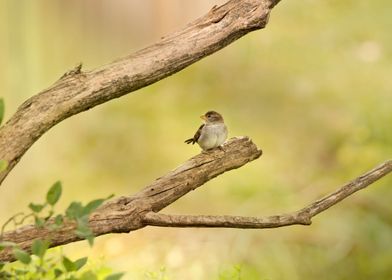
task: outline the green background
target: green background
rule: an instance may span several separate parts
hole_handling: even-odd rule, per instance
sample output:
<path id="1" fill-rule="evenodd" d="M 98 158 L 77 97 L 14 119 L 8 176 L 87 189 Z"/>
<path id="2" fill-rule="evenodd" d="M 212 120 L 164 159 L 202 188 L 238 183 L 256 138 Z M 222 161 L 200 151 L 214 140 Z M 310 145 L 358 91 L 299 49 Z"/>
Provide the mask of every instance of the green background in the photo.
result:
<path id="1" fill-rule="evenodd" d="M 25 155 L 0 188 L 0 223 L 32 202 L 41 202 L 49 186 L 58 179 L 62 181 L 65 190 L 58 211 L 76 199 L 84 202 L 111 194 L 130 195 L 199 152 L 199 147 L 182 144 L 200 125 L 199 115 L 212 109 L 223 114 L 231 136 L 248 135 L 264 151 L 263 156 L 254 162 L 215 179 L 165 209 L 164 213 L 195 214 L 227 214 L 261 216 L 296 210 L 392 156 L 392 21 L 390 0 L 370 1 L 304 0 L 299 2 L 283 0 L 273 11 L 266 29 L 248 35 L 219 52 L 158 83 L 68 119 L 50 130 Z M 93 262 L 103 262 L 117 270 L 127 272 L 125 279 L 152 279 L 163 266 L 168 279 L 236 279 L 239 269 L 242 279 L 392 279 L 392 240 L 391 175 L 316 217 L 310 227 L 297 226 L 268 230 L 146 228 L 130 234 L 118 234 L 98 238 L 92 250 L 85 241 L 66 246 L 62 249 L 73 258 L 89 255 Z M 0 0 L 0 94 L 6 102 L 6 118 L 10 117 L 24 100 L 51 85 L 65 72 L 82 61 L 85 69 L 93 69 L 150 44 L 208 11 L 217 1 L 150 0 L 146 1 L 68 1 L 30 1 Z"/>

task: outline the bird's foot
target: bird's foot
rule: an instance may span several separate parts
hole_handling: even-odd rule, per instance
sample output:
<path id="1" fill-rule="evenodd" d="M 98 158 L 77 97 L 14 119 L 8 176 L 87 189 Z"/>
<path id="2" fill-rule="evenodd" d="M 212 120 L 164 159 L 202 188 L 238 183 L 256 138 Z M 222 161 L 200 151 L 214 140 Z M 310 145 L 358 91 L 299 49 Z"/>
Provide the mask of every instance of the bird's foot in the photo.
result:
<path id="1" fill-rule="evenodd" d="M 201 154 L 202 153 L 210 153 L 214 151 L 218 151 L 217 150 L 221 151 L 225 153 L 227 151 L 222 147 L 224 146 L 220 146 L 206 150 L 202 150 Z"/>
<path id="2" fill-rule="evenodd" d="M 225 153 L 226 152 L 222 145 L 217 148 Z"/>

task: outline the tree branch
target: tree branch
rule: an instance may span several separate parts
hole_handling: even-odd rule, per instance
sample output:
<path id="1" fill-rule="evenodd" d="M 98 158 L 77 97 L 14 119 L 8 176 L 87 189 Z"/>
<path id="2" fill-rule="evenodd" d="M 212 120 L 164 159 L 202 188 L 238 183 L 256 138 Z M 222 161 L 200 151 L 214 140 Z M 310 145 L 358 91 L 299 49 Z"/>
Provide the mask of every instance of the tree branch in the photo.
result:
<path id="1" fill-rule="evenodd" d="M 89 218 L 89 225 L 95 236 L 111 233 L 129 232 L 144 227 L 143 218 L 146 213 L 159 211 L 172 203 L 189 192 L 201 186 L 206 182 L 223 173 L 232 169 L 238 168 L 255 159 L 261 156 L 262 153 L 250 139 L 246 137 L 232 138 L 223 145 L 223 149 L 216 149 L 208 152 L 204 152 L 190 159 L 183 164 L 166 175 L 157 179 L 151 184 L 133 196 L 117 198 L 108 202 L 91 214 Z M 29 250 L 32 243 L 35 239 L 44 239 L 49 240 L 52 247 L 73 242 L 82 239 L 75 234 L 75 223 L 66 220 L 64 224 L 59 230 L 50 230 L 50 225 L 54 223 L 53 219 L 48 222 L 48 226 L 42 228 L 38 228 L 33 225 L 24 226 L 14 231 L 6 232 L 3 237 L 3 241 L 9 241 L 17 243 L 21 248 Z M 7 261 L 14 260 L 14 256 L 10 250 L 4 250 L 0 252 L 0 261 Z"/>
<path id="2" fill-rule="evenodd" d="M 81 64 L 64 74 L 56 83 L 24 102 L 6 124 L 0 128 L 0 159 L 8 161 L 8 166 L 6 170 L 0 173 L 0 184 L 7 175 L 31 146 L 36 141 L 47 131 L 56 124 L 67 118 L 103 103 L 149 85 L 175 73 L 203 58 L 219 50 L 253 30 L 264 28 L 267 23 L 271 9 L 280 1 L 276 0 L 231 0 L 219 7 L 214 7 L 205 15 L 189 24 L 185 28 L 166 37 L 157 43 L 133 54 L 91 71 L 82 71 Z"/>
<path id="3" fill-rule="evenodd" d="M 310 225 L 313 217 L 358 191 L 378 180 L 392 171 L 392 160 L 387 161 L 343 186 L 336 191 L 322 198 L 295 212 L 265 217 L 213 216 L 171 215 L 156 213 L 191 191 L 199 187 L 211 179 L 229 170 L 240 167 L 247 163 L 259 157 L 262 153 L 250 139 L 245 137 L 231 139 L 220 149 L 202 153 L 190 159 L 182 165 L 164 176 L 159 178 L 134 196 L 118 198 L 107 203 L 95 211 L 89 218 L 89 225 L 96 236 L 111 233 L 130 232 L 147 226 L 178 227 L 214 227 L 237 228 L 273 228 L 298 224 L 303 225 Z M 49 227 L 38 228 L 33 225 L 24 226 L 14 231 L 4 233 L 3 240 L 14 242 L 24 249 L 29 250 L 32 243 L 35 239 L 43 239 L 50 240 L 52 247 L 81 240 L 75 233 L 75 226 L 73 222 L 65 221 L 63 227 L 57 230 L 50 230 Z M 0 251 L 0 261 L 7 261 L 14 260 L 14 256 L 10 250 Z M 49 224 L 53 223 L 52 219 Z"/>
<path id="4" fill-rule="evenodd" d="M 150 212 L 146 214 L 143 219 L 143 223 L 147 225 L 165 227 L 206 227 L 241 228 L 251 228 L 255 229 L 272 228 L 294 225 L 310 225 L 312 217 L 326 210 L 356 192 L 366 187 L 386 175 L 392 171 L 392 160 L 389 160 L 366 173 L 356 178 L 343 186 L 336 191 L 312 203 L 298 211 L 290 213 L 277 215 L 266 217 L 253 217 L 231 216 L 181 215 L 172 215 Z"/>
<path id="5" fill-rule="evenodd" d="M 217 51 L 250 32 L 265 27 L 271 10 L 280 0 L 231 0 L 219 7 L 215 7 L 207 14 L 188 25 L 183 29 L 164 38 L 160 42 L 107 65 L 91 71 L 82 71 L 81 65 L 67 72 L 52 86 L 24 102 L 6 124 L 0 128 L 0 159 L 8 161 L 9 165 L 6 170 L 0 173 L 0 184 L 31 145 L 53 126 L 67 118 L 103 103 L 154 83 L 183 69 L 193 63 Z M 307 225 L 311 224 L 311 218 L 391 172 L 392 168 L 392 161 L 388 161 L 345 185 L 335 192 L 315 202 L 296 212 L 262 218 L 230 216 L 196 216 L 168 215 L 156 213 L 191 191 L 199 187 L 211 179 L 229 170 L 240 167 L 260 156 L 262 152 L 247 138 L 236 138 L 227 142 L 222 150 L 218 149 L 197 155 L 166 175 L 159 178 L 144 189 L 133 196 L 118 198 L 107 203 L 95 211 L 89 218 L 89 225 L 96 236 L 110 233 L 127 232 L 140 229 L 148 225 L 178 227 L 223 227 L 246 228 L 271 228 L 298 224 Z M 38 228 L 33 225 L 24 226 L 14 231 L 6 232 L 1 240 L 15 242 L 23 249 L 29 250 L 34 239 L 48 239 L 52 247 L 80 240 L 75 232 L 76 224 L 66 220 L 60 229 Z M 0 252 L 0 261 L 15 260 L 11 250 L 7 249 Z M 48 224 L 54 223 L 53 218 Z"/>

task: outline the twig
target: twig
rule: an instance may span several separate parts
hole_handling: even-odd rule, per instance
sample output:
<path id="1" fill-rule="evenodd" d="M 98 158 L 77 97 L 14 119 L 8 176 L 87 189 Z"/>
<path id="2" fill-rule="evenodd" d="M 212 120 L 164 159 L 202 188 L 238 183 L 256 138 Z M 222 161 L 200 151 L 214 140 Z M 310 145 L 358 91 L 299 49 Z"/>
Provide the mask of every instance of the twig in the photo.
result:
<path id="1" fill-rule="evenodd" d="M 192 158 L 179 167 L 160 178 L 133 196 L 118 198 L 107 203 L 98 209 L 90 216 L 89 224 L 96 236 L 110 233 L 127 232 L 137 230 L 146 226 L 183 227 L 214 227 L 237 228 L 273 228 L 292 225 L 310 225 L 313 217 L 358 191 L 378 180 L 392 171 L 392 161 L 389 160 L 341 187 L 336 191 L 312 203 L 298 211 L 292 213 L 263 217 L 217 216 L 204 216 L 170 215 L 156 213 L 186 194 L 226 171 L 239 167 L 259 157 L 262 153 L 247 137 L 230 139 L 224 146 L 224 151 L 217 149 L 207 153 L 202 153 Z M 75 224 L 69 221 L 65 221 L 62 227 L 54 231 L 48 229 L 53 221 L 51 218 L 45 228 L 38 228 L 31 225 L 22 227 L 16 230 L 4 233 L 4 240 L 16 243 L 24 249 L 29 250 L 33 240 L 38 238 L 50 240 L 52 247 L 73 242 L 82 239 L 75 235 Z M 0 261 L 9 261 L 14 259 L 11 250 L 2 250 L 0 254 Z"/>
<path id="2" fill-rule="evenodd" d="M 12 216 L 2 225 L 0 235 L 0 241 L 2 241 L 3 237 L 3 236 L 5 229 L 9 223 L 14 222 L 14 224 L 15 228 L 18 224 L 16 220 L 17 217 L 21 215 L 25 215 L 24 214 L 23 212 L 19 212 L 17 213 Z"/>
<path id="3" fill-rule="evenodd" d="M 326 210 L 356 192 L 366 187 L 386 175 L 392 171 L 392 161 L 389 160 L 366 173 L 358 177 L 341 187 L 336 191 L 312 203 L 296 212 L 265 217 L 220 216 L 192 215 L 172 215 L 150 212 L 144 216 L 143 221 L 145 225 L 165 227 L 212 227 L 235 228 L 252 228 L 257 229 L 270 228 L 274 228 L 292 225 L 310 225 L 312 217 Z"/>
<path id="4" fill-rule="evenodd" d="M 201 186 L 206 182 L 225 172 L 242 166 L 259 157 L 262 153 L 249 138 L 245 137 L 231 139 L 224 144 L 224 150 L 217 149 L 197 155 L 164 176 L 160 177 L 144 189 L 132 196 L 126 197 L 122 197 L 109 201 L 90 215 L 89 221 L 89 225 L 95 236 L 111 233 L 128 232 L 142 228 L 145 226 L 142 222 L 144 215 L 151 211 L 159 211 L 174 202 L 181 197 Z M 50 241 L 51 247 L 69 243 L 82 239 L 75 232 L 75 223 L 66 219 L 62 227 L 51 231 L 51 226 L 54 222 L 54 218 L 50 218 L 47 222 L 45 227 L 39 228 L 33 225 L 23 226 L 14 231 L 5 232 L 3 237 L 4 241 L 10 241 L 15 243 L 24 249 L 29 250 L 32 243 L 35 239 L 44 239 Z M 7 261 L 15 259 L 11 251 L 4 250 L 0 252 L 0 261 Z"/>

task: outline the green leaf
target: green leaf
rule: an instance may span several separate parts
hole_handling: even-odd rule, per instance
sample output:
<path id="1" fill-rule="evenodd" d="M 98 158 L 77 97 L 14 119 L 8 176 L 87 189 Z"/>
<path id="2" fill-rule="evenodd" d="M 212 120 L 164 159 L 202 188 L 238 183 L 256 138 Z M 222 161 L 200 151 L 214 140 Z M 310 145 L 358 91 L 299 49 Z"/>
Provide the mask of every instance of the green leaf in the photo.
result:
<path id="1" fill-rule="evenodd" d="M 41 210 L 46 206 L 42 204 L 37 204 L 31 203 L 27 206 L 34 212 L 37 213 L 41 212 Z"/>
<path id="2" fill-rule="evenodd" d="M 54 223 L 49 225 L 49 227 L 51 230 L 55 230 L 60 229 L 63 224 L 64 219 L 63 215 L 59 214 L 57 215 L 56 215 L 54 219 Z"/>
<path id="3" fill-rule="evenodd" d="M 86 238 L 88 242 L 90 247 L 93 247 L 94 243 L 94 237 L 95 239 L 94 235 L 90 235 L 86 236 Z"/>
<path id="4" fill-rule="evenodd" d="M 121 279 L 124 274 L 125 273 L 115 273 L 111 274 L 104 278 L 106 280 L 117 280 Z"/>
<path id="5" fill-rule="evenodd" d="M 84 214 L 86 215 L 90 214 L 102 204 L 106 199 L 97 199 L 89 202 L 84 208 Z"/>
<path id="6" fill-rule="evenodd" d="M 94 235 L 91 229 L 89 228 L 88 223 L 88 219 L 79 219 L 77 228 L 75 231 L 76 235 L 87 240 L 88 241 L 90 246 L 92 247 L 94 242 Z"/>
<path id="7" fill-rule="evenodd" d="M 40 228 L 42 228 L 45 224 L 45 220 L 37 216 L 35 218 L 35 225 Z"/>
<path id="8" fill-rule="evenodd" d="M 71 203 L 66 210 L 66 216 L 71 219 L 76 219 L 83 216 L 83 207 L 81 203 L 79 202 L 75 202 L 75 201 Z"/>
<path id="9" fill-rule="evenodd" d="M 46 217 L 44 217 L 45 222 L 46 222 L 52 217 L 54 213 L 53 209 L 51 209 Z"/>
<path id="10" fill-rule="evenodd" d="M 1 172 L 7 169 L 8 165 L 8 161 L 4 160 L 0 160 L 0 172 Z"/>
<path id="11" fill-rule="evenodd" d="M 90 230 L 88 223 L 88 219 L 87 221 L 84 219 L 78 219 L 77 222 L 77 227 L 76 231 L 77 231 L 83 236 L 91 235 L 92 233 L 91 228 Z"/>
<path id="12" fill-rule="evenodd" d="M 78 270 L 82 268 L 86 263 L 88 258 L 86 257 L 82 257 L 84 258 L 81 258 L 75 261 L 74 263 L 76 267 L 76 270 Z"/>
<path id="13" fill-rule="evenodd" d="M 89 223 L 89 217 L 86 215 L 84 215 L 76 219 L 77 222 L 79 227 L 88 227 Z"/>
<path id="14" fill-rule="evenodd" d="M 50 242 L 39 239 L 37 240 L 35 240 L 32 244 L 32 253 L 42 259 L 46 252 L 49 247 L 49 243 Z"/>
<path id="15" fill-rule="evenodd" d="M 63 273 L 63 271 L 57 268 L 54 270 L 54 271 L 56 278 L 59 278 Z"/>
<path id="16" fill-rule="evenodd" d="M 96 275 L 97 274 L 95 274 L 91 271 L 87 271 L 85 272 L 81 275 L 80 280 L 96 280 L 98 279 Z"/>
<path id="17" fill-rule="evenodd" d="M 76 266 L 70 259 L 65 256 L 63 256 L 63 258 L 62 262 L 66 270 L 67 271 L 69 272 L 74 271 L 76 270 Z"/>
<path id="18" fill-rule="evenodd" d="M 60 197 L 62 192 L 62 186 L 60 181 L 56 181 L 49 190 L 47 194 L 46 201 L 52 206 L 56 204 Z"/>
<path id="19" fill-rule="evenodd" d="M 94 238 L 93 232 L 91 230 L 88 226 L 78 226 L 77 230 L 75 232 L 77 235 L 78 236 L 87 240 L 88 241 L 90 246 L 93 246 Z"/>
<path id="20" fill-rule="evenodd" d="M 25 251 L 21 249 L 17 248 L 14 248 L 13 251 L 13 253 L 16 259 L 25 264 L 29 264 L 31 262 L 31 258 L 29 254 Z"/>
<path id="21" fill-rule="evenodd" d="M 20 275 L 25 275 L 29 272 L 28 270 L 20 269 L 16 269 L 14 270 L 16 274 L 17 275 L 22 276 Z M 17 279 L 19 278 L 18 276 Z M 24 276 L 23 278 L 25 278 Z"/>
<path id="22" fill-rule="evenodd" d="M 5 265 L 5 263 L 4 262 L 0 262 L 0 272 L 2 270 Z M 1 277 L 1 274 L 0 276 Z M 2 278 L 0 278 L 0 279 L 1 279 Z"/>
<path id="23" fill-rule="evenodd" d="M 4 101 L 3 98 L 0 98 L 0 126 L 2 122 L 4 117 L 5 107 Z"/>
<path id="24" fill-rule="evenodd" d="M 82 268 L 86 263 L 88 258 L 87 257 L 81 258 L 77 260 L 74 262 L 70 260 L 70 259 L 65 256 L 63 256 L 63 264 L 65 268 L 68 272 L 76 271 Z"/>
<path id="25" fill-rule="evenodd" d="M 59 226 L 63 224 L 63 216 L 60 214 L 58 214 L 55 218 L 54 220 L 56 225 Z"/>

